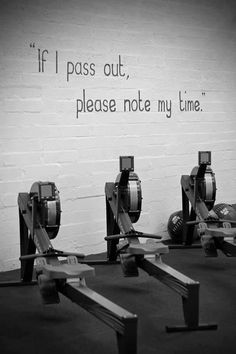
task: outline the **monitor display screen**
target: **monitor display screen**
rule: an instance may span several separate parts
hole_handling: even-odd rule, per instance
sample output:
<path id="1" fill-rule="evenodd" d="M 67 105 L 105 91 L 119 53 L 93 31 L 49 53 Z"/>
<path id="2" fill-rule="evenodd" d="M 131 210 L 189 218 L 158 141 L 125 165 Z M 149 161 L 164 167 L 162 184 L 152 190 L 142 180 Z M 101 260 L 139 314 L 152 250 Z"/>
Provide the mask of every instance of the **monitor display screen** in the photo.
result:
<path id="1" fill-rule="evenodd" d="M 134 167 L 134 157 L 132 156 L 120 156 L 120 171 L 133 171 Z"/>
<path id="2" fill-rule="evenodd" d="M 205 164 L 210 165 L 211 163 L 211 152 L 209 151 L 199 151 L 199 165 L 201 164 Z"/>
<path id="3" fill-rule="evenodd" d="M 41 188 L 40 187 L 41 191 L 41 198 L 44 198 L 53 197 L 53 188 L 52 184 L 43 184 L 40 186 Z"/>

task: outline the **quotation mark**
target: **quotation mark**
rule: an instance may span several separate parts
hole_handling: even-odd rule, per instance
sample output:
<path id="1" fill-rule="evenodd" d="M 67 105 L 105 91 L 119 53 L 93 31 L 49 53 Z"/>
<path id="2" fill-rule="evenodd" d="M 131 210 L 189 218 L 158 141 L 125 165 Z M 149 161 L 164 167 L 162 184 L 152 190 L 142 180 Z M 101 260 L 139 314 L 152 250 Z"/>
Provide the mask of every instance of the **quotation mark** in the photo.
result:
<path id="1" fill-rule="evenodd" d="M 30 43 L 30 48 L 35 48 L 35 42 L 31 42 L 33 43 Z"/>
<path id="2" fill-rule="evenodd" d="M 202 96 L 205 96 L 207 94 L 204 92 L 202 92 Z"/>

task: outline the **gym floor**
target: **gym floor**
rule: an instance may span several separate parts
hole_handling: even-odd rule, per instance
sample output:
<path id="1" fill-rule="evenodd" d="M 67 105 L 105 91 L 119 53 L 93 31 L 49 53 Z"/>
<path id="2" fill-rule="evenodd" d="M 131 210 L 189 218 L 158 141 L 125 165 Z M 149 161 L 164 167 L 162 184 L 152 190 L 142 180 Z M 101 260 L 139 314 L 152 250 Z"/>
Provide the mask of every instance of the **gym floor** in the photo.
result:
<path id="1" fill-rule="evenodd" d="M 227 257 L 220 253 L 217 258 L 206 258 L 201 249 L 187 249 L 183 250 L 170 250 L 169 254 L 163 256 L 163 262 L 195 280 L 200 282 L 200 323 L 218 323 L 218 330 L 169 333 L 165 332 L 165 325 L 183 324 L 183 318 L 181 297 L 162 283 L 140 270 L 139 277 L 131 278 L 124 278 L 119 264 L 113 265 L 95 265 L 96 276 L 86 280 L 88 286 L 129 311 L 138 315 L 138 354 L 181 354 L 185 353 L 198 354 L 220 354 L 224 353 L 231 354 L 235 353 L 236 313 L 236 284 L 235 280 L 236 272 L 236 259 Z M 115 332 L 83 309 L 61 295 L 61 303 L 56 305 L 42 305 L 37 284 L 36 286 L 6 287 L 0 287 L 0 316 L 1 320 L 0 339 L 0 350 L 2 354 L 53 354 L 92 354 L 98 352 L 102 354 L 118 354 Z M 13 280 L 19 279 L 19 270 L 0 273 L 0 281 Z M 104 257 L 104 255 L 95 255 L 92 259 Z"/>

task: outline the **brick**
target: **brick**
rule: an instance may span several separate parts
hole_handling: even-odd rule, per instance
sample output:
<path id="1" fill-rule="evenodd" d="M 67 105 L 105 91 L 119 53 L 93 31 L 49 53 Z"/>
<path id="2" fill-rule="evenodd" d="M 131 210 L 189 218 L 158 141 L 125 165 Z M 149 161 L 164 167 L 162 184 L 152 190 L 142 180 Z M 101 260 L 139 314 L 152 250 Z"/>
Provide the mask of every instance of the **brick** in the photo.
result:
<path id="1" fill-rule="evenodd" d="M 38 153 L 34 152 L 17 152 L 15 153 L 8 153 L 0 154 L 1 161 L 0 163 L 2 166 L 9 167 L 19 167 L 19 168 L 26 165 L 32 165 L 36 163 L 38 160 L 38 163 L 41 159 L 42 154 L 39 151 Z"/>
<path id="2" fill-rule="evenodd" d="M 42 149 L 42 145 L 40 139 L 38 138 L 32 139 L 32 137 L 26 138 L 20 137 L 22 138 L 15 138 L 14 139 L 13 134 L 10 134 L 11 130 L 8 130 L 6 135 L 6 131 L 5 131 L 2 139 L 1 150 L 4 153 L 14 153 L 18 151 L 25 152 L 31 151 L 31 152 L 35 151 L 36 152 L 40 151 Z M 14 132 L 18 131 L 14 128 Z"/>

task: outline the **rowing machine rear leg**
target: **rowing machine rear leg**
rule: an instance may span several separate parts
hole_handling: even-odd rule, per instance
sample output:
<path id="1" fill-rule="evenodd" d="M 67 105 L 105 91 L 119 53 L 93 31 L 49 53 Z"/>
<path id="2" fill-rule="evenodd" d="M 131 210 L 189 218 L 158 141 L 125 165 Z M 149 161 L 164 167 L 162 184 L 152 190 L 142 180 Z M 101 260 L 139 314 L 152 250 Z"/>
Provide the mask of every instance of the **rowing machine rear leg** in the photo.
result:
<path id="1" fill-rule="evenodd" d="M 199 324 L 199 289 L 200 285 L 197 281 L 195 284 L 190 284 L 186 285 L 187 292 L 186 296 L 182 296 L 182 302 L 185 325 L 173 326 L 166 326 L 166 331 L 169 332 L 190 331 L 199 330 L 214 330 L 218 328 L 217 324 Z"/>
<path id="2" fill-rule="evenodd" d="M 126 328 L 123 334 L 116 332 L 117 342 L 118 346 L 118 350 L 119 354 L 137 354 L 137 329 L 134 325 L 133 323 L 129 325 L 126 325 Z"/>

